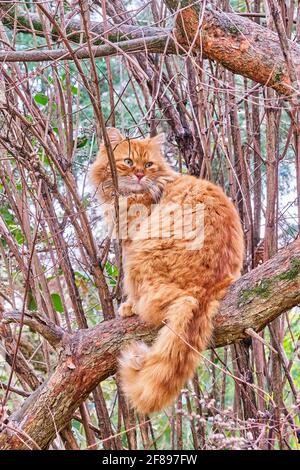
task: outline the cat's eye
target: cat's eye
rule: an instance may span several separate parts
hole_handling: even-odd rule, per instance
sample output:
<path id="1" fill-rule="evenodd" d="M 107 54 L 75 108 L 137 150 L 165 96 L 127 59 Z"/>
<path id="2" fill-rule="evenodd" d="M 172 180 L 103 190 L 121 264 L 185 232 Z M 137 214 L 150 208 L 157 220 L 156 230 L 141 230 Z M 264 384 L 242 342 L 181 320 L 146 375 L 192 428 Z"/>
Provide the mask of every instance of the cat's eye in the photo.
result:
<path id="1" fill-rule="evenodd" d="M 146 168 L 150 168 L 153 164 L 153 162 L 148 162 L 144 164 L 145 169 Z"/>
<path id="2" fill-rule="evenodd" d="M 124 162 L 127 166 L 132 167 L 133 165 L 133 160 L 129 158 L 125 159 L 124 158 Z"/>

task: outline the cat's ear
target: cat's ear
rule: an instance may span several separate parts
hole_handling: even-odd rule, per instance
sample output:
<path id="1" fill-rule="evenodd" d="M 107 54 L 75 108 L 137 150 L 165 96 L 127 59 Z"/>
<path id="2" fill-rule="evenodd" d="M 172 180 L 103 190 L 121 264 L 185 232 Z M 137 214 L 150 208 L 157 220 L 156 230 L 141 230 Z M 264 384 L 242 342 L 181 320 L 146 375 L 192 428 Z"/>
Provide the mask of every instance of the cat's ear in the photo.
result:
<path id="1" fill-rule="evenodd" d="M 108 137 L 110 141 L 111 144 L 114 145 L 118 144 L 125 139 L 124 137 L 118 129 L 112 127 L 106 129 L 107 131 Z"/>
<path id="2" fill-rule="evenodd" d="M 152 138 L 151 139 L 151 143 L 152 143 L 160 147 L 161 146 L 165 143 L 166 138 L 165 137 L 165 133 L 161 133 L 156 136 Z"/>

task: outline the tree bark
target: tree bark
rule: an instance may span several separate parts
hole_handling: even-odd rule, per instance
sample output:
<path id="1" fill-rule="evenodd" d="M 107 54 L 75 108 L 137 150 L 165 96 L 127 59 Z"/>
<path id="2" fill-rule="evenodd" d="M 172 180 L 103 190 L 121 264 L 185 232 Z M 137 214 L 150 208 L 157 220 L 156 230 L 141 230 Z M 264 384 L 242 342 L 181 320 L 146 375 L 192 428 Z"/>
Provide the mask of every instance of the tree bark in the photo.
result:
<path id="1" fill-rule="evenodd" d="M 209 4 L 204 5 L 206 10 L 202 11 L 203 7 L 198 1 L 195 5 L 193 0 L 164 0 L 170 11 L 177 12 L 175 34 L 178 43 L 189 48 L 193 42 L 193 49 L 201 50 L 205 57 L 210 59 L 215 60 L 234 73 L 242 75 L 264 85 L 270 86 L 278 92 L 285 95 L 293 95 L 298 88 L 298 83 L 292 83 L 282 51 L 278 35 L 269 29 L 234 13 L 222 12 L 215 9 Z M 300 46 L 286 38 L 287 45 L 298 81 L 300 77 Z M 202 25 L 198 21 L 203 14 Z"/>
<path id="2" fill-rule="evenodd" d="M 55 437 L 57 432 L 63 429 L 71 419 L 76 409 L 87 397 L 100 381 L 115 373 L 120 349 L 133 340 L 154 341 L 157 332 L 141 322 L 136 316 L 128 319 L 106 321 L 91 329 L 77 331 L 71 335 L 67 334 L 62 337 L 60 349 L 62 349 L 56 369 L 50 378 L 28 397 L 22 408 L 11 416 L 9 422 L 4 424 L 0 438 L 0 449 L 46 449 Z M 214 347 L 220 347 L 237 341 L 246 337 L 248 327 L 258 332 L 282 313 L 295 306 L 300 302 L 300 240 L 296 240 L 270 260 L 239 279 L 229 290 L 215 319 Z M 17 316 L 13 315 L 13 321 L 17 321 Z M 11 314 L 7 314 L 6 323 Z"/>

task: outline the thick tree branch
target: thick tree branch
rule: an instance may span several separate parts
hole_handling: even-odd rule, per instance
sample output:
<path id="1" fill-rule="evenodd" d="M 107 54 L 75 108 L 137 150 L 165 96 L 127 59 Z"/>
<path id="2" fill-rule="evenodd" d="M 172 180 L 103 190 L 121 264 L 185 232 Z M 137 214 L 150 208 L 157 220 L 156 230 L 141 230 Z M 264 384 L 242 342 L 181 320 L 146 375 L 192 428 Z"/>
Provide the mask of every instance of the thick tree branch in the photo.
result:
<path id="1" fill-rule="evenodd" d="M 281 48 L 278 35 L 269 29 L 240 16 L 234 13 L 222 12 L 215 9 L 209 3 L 205 5 L 202 24 L 199 31 L 199 19 L 202 15 L 202 1 L 195 4 L 193 0 L 164 0 L 170 11 L 177 12 L 175 33 L 178 42 L 189 47 L 194 42 L 194 49 L 200 49 L 207 58 L 215 60 L 234 73 L 242 75 L 264 85 L 270 86 L 280 93 L 286 95 L 294 94 L 297 88 L 297 84 L 291 82 L 287 67 Z M 287 39 L 289 49 L 293 57 L 298 81 L 300 76 L 300 63 L 296 59 L 300 57 L 300 46 Z"/>
<path id="2" fill-rule="evenodd" d="M 39 448 L 46 448 L 55 437 L 57 430 L 63 429 L 71 418 L 75 410 L 100 382 L 115 372 L 120 349 L 133 340 L 143 340 L 151 343 L 157 333 L 134 317 L 129 319 L 107 321 L 90 330 L 79 330 L 70 337 L 53 375 L 28 398 L 20 410 L 12 415 L 7 428 L 4 424 L 0 439 L 0 449 L 23 449 L 34 447 L 33 440 Z M 281 314 L 300 302 L 300 239 L 296 241 L 278 253 L 275 257 L 244 276 L 232 286 L 223 302 L 215 320 L 214 347 L 220 347 L 247 337 L 246 329 L 251 328 L 257 332 Z M 24 436 L 31 436 L 27 440 Z"/>
<path id="3" fill-rule="evenodd" d="M 278 35 L 269 29 L 235 13 L 217 11 L 209 3 L 205 7 L 202 24 L 199 24 L 203 6 L 200 1 L 195 4 L 193 0 L 165 0 L 166 4 L 172 12 L 177 12 L 175 29 L 174 31 L 178 45 L 177 51 L 188 50 L 193 43 L 193 51 L 201 50 L 206 58 L 215 60 L 231 71 L 244 76 L 264 85 L 272 87 L 278 92 L 285 95 L 297 94 L 298 85 L 290 75 L 281 47 Z M 140 28 L 130 25 L 113 25 L 105 30 L 103 24 L 92 21 L 91 30 L 94 45 L 102 43 L 105 35 L 110 42 L 118 42 L 118 48 L 130 52 L 146 51 L 176 53 L 175 48 L 171 42 L 166 45 L 170 39 L 169 31 L 161 28 L 146 27 Z M 17 25 L 17 30 L 30 32 L 33 24 L 36 31 L 43 35 L 42 27 L 38 15 L 27 13 L 4 2 L 0 2 L 0 11 L 4 24 L 11 28 Z M 0 54 L 0 61 L 72 59 L 64 50 L 44 51 L 8 51 Z M 295 74 L 298 81 L 300 73 L 300 46 L 286 38 L 286 47 L 290 53 L 291 60 L 294 65 Z M 80 38 L 81 26 L 80 20 L 72 19 L 67 22 L 67 31 L 68 39 L 74 42 L 78 42 Z M 117 50 L 111 45 L 105 45 L 95 48 L 95 56 L 100 57 L 115 54 Z M 83 48 L 78 53 L 81 58 L 87 57 L 87 49 Z M 53 38 L 58 39 L 56 32 L 52 31 Z"/>

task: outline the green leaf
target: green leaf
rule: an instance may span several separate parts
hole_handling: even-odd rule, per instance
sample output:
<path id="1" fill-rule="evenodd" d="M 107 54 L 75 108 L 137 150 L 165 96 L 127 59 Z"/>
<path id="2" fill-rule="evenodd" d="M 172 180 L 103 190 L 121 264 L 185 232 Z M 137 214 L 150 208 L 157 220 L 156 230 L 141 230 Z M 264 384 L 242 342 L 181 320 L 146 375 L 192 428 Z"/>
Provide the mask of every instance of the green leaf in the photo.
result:
<path id="1" fill-rule="evenodd" d="M 77 95 L 78 93 L 78 88 L 75 86 L 71 85 L 70 89 L 71 89 L 72 94 Z"/>
<path id="2" fill-rule="evenodd" d="M 84 147 L 87 143 L 88 142 L 88 138 L 85 136 L 81 137 L 79 137 L 77 141 L 77 144 L 76 148 L 80 148 Z"/>
<path id="3" fill-rule="evenodd" d="M 34 96 L 34 98 L 35 102 L 43 106 L 47 105 L 48 101 L 48 97 L 45 94 L 39 93 Z"/>
<path id="4" fill-rule="evenodd" d="M 84 273 L 77 271 L 74 272 L 75 277 L 81 279 L 85 281 L 90 281 L 90 277 L 88 276 Z"/>
<path id="5" fill-rule="evenodd" d="M 117 278 L 118 274 L 118 270 L 117 267 L 112 264 L 108 261 L 107 261 L 105 266 L 106 270 L 111 277 Z"/>
<path id="6" fill-rule="evenodd" d="M 110 277 L 109 280 L 109 284 L 114 287 L 116 284 L 116 280 L 118 276 L 118 269 L 108 261 L 107 261 L 105 266 L 106 270 Z"/>
<path id="7" fill-rule="evenodd" d="M 63 313 L 64 310 L 63 307 L 62 301 L 60 295 L 56 293 L 52 293 L 54 294 L 51 294 L 52 303 L 54 308 L 56 312 Z"/>
<path id="8" fill-rule="evenodd" d="M 27 308 L 31 311 L 37 311 L 37 304 L 35 299 L 30 290 L 28 294 L 27 304 Z"/>
<path id="9" fill-rule="evenodd" d="M 11 232 L 14 236 L 16 240 L 19 245 L 24 245 L 25 239 L 23 234 L 21 230 L 20 231 L 17 227 L 13 229 L 12 228 Z"/>
<path id="10" fill-rule="evenodd" d="M 26 119 L 31 123 L 33 122 L 33 120 L 32 116 L 28 115 L 25 115 Z"/>

